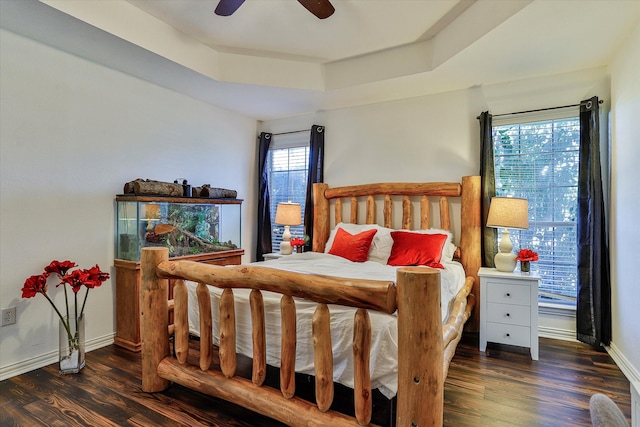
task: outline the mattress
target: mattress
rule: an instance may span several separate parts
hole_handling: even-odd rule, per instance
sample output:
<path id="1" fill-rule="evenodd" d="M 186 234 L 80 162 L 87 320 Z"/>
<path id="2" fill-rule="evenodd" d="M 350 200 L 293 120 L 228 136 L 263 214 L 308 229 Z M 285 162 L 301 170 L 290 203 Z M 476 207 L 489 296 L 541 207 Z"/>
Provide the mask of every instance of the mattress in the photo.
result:
<path id="1" fill-rule="evenodd" d="M 288 256 L 280 259 L 261 262 L 259 266 L 286 270 L 352 278 L 395 281 L 397 268 L 372 261 L 357 263 L 329 254 L 310 252 Z M 387 314 L 369 310 L 372 331 L 370 363 L 372 387 L 377 388 L 389 399 L 397 393 L 397 318 L 395 314 Z M 334 381 L 353 389 L 353 360 L 352 349 L 354 308 L 329 304 L 334 364 Z M 296 372 L 314 375 L 314 364 L 312 332 L 311 322 L 317 303 L 295 298 L 297 318 Z M 263 291 L 267 348 L 266 358 L 269 365 L 280 366 L 281 325 L 280 320 L 280 294 Z M 252 357 L 252 347 L 251 316 L 249 300 L 250 290 L 234 288 L 236 328 L 236 352 Z M 441 312 L 443 323 L 447 318 L 453 299 L 464 283 L 465 274 L 462 265 L 455 261 L 443 262 L 444 268 L 441 272 Z M 187 282 L 189 293 L 189 327 L 192 334 L 200 336 L 198 304 L 195 290 L 197 283 Z M 210 286 L 214 344 L 219 345 L 219 300 L 223 290 Z"/>

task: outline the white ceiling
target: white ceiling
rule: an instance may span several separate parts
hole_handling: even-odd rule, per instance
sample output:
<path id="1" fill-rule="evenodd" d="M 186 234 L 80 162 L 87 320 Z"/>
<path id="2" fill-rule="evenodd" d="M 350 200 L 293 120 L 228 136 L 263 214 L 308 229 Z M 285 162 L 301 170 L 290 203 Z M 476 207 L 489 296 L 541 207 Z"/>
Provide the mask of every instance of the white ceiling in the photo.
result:
<path id="1" fill-rule="evenodd" d="M 169 1 L 147 0 L 127 0 L 133 5 L 167 23 L 173 27 L 213 48 L 225 51 L 278 58 L 285 58 L 322 63 L 357 56 L 413 42 L 417 40 L 459 3 L 454 0 L 415 1 L 409 0 L 332 0 L 337 12 L 326 20 L 319 20 L 295 0 L 248 0 L 230 17 L 217 16 L 213 12 L 219 0 L 179 0 Z"/>
<path id="2" fill-rule="evenodd" d="M 213 14 L 218 0 L 0 0 L 0 24 L 4 28 L 207 102 L 263 120 L 370 103 L 587 69 L 606 65 L 617 48 L 640 19 L 640 0 L 331 0 L 337 11 L 330 17 L 320 21 L 295 0 L 247 0 L 232 16 L 223 17 Z"/>

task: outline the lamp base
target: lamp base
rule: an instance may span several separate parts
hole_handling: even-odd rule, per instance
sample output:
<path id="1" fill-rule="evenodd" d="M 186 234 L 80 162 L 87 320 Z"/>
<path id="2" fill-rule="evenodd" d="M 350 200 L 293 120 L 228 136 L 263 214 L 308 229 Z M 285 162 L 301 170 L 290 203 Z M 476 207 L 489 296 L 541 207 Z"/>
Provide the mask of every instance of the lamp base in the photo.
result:
<path id="1" fill-rule="evenodd" d="M 280 244 L 280 253 L 283 255 L 288 255 L 292 254 L 293 250 L 293 248 L 290 243 L 289 241 L 282 241 Z"/>
<path id="2" fill-rule="evenodd" d="M 495 255 L 494 260 L 495 266 L 498 271 L 507 272 L 513 272 L 515 268 L 517 263 L 516 259 L 516 255 L 511 252 L 506 253 L 504 252 L 500 252 Z"/>
<path id="3" fill-rule="evenodd" d="M 293 248 L 290 243 L 291 237 L 290 229 L 289 225 L 285 225 L 282 237 L 282 240 L 280 244 L 280 253 L 283 255 L 289 255 L 293 252 Z"/>

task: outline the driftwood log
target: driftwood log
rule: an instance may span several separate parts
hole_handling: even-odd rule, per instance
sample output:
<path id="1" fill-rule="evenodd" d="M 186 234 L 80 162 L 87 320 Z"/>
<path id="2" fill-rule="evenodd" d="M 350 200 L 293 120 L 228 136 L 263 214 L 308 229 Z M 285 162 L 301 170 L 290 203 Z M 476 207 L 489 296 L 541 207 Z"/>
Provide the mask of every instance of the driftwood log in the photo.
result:
<path id="1" fill-rule="evenodd" d="M 182 185 L 178 184 L 159 181 L 150 180 L 136 179 L 136 180 L 128 182 L 124 185 L 124 194 L 144 194 L 166 196 L 183 196 L 184 190 Z"/>
<path id="2" fill-rule="evenodd" d="M 238 197 L 238 192 L 234 190 L 228 190 L 225 188 L 216 188 L 211 186 L 211 184 L 204 184 L 199 187 L 191 187 L 191 197 L 201 197 L 209 199 L 234 199 Z"/>
<path id="3" fill-rule="evenodd" d="M 191 197 L 193 198 L 197 198 L 201 197 L 202 186 L 198 186 L 200 187 L 192 187 L 191 190 Z"/>
<path id="4" fill-rule="evenodd" d="M 167 233 L 167 238 L 172 245 L 173 246 L 179 246 L 178 240 L 178 236 L 181 234 L 186 237 L 198 243 L 202 247 L 206 249 L 211 252 L 215 252 L 228 250 L 233 249 L 237 249 L 237 246 L 230 241 L 226 243 L 222 242 L 223 244 L 208 242 L 198 237 L 194 234 L 188 231 L 177 228 L 175 228 L 169 233 Z"/>
<path id="5" fill-rule="evenodd" d="M 200 197 L 205 198 L 237 198 L 237 191 L 233 190 L 226 189 L 220 188 L 215 188 L 207 186 L 202 186 L 200 193 Z"/>
<path id="6" fill-rule="evenodd" d="M 134 188 L 134 183 L 137 182 L 144 182 L 144 180 L 140 178 L 137 179 L 124 184 L 123 194 L 133 194 L 135 193 Z"/>

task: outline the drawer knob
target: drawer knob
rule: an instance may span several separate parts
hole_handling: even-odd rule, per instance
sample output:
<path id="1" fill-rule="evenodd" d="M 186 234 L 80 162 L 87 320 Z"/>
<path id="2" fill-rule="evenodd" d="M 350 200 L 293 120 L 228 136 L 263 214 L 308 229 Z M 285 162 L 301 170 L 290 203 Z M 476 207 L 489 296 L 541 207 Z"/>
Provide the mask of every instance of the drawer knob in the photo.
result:
<path id="1" fill-rule="evenodd" d="M 506 317 L 510 317 L 510 313 L 506 313 Z"/>
<path id="2" fill-rule="evenodd" d="M 506 337 L 510 337 L 510 334 L 508 333 L 506 333 Z"/>
<path id="3" fill-rule="evenodd" d="M 510 297 L 511 296 L 510 293 L 506 293 L 506 297 Z"/>

